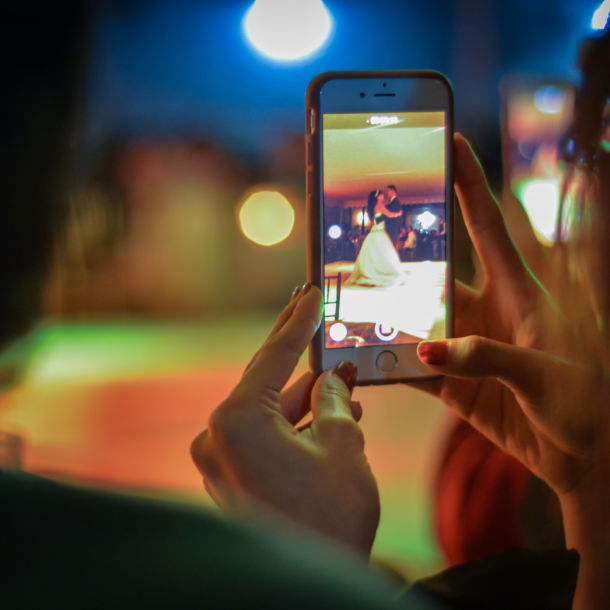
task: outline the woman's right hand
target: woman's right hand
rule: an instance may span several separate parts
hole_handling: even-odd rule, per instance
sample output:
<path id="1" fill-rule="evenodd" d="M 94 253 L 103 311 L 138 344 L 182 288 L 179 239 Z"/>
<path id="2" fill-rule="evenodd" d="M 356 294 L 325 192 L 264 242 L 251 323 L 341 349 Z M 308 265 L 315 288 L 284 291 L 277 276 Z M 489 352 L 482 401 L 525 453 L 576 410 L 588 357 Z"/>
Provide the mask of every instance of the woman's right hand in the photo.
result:
<path id="1" fill-rule="evenodd" d="M 420 343 L 418 350 L 421 359 L 444 377 L 439 381 L 420 384 L 421 388 L 437 395 L 488 438 L 521 461 L 555 490 L 561 502 L 568 545 L 581 551 L 581 567 L 575 608 L 610 608 L 610 584 L 601 572 L 610 562 L 610 522 L 606 514 L 610 499 L 610 372 L 604 362 L 594 323 L 580 328 L 564 315 L 552 298 L 527 268 L 508 233 L 500 210 L 488 187 L 482 170 L 466 141 L 456 135 L 456 189 L 469 231 L 485 272 L 485 285 L 480 293 L 458 284 L 456 293 L 456 339 Z M 576 288 L 572 298 L 584 310 L 590 297 L 585 287 Z"/>
<path id="2" fill-rule="evenodd" d="M 596 470 L 605 478 L 610 467 L 610 378 L 607 371 L 582 338 L 576 334 L 556 304 L 524 264 L 505 227 L 501 212 L 487 185 L 481 168 L 465 140 L 456 135 L 456 188 L 468 228 L 485 271 L 486 281 L 482 292 L 476 292 L 460 284 L 456 290 L 456 338 L 438 342 L 423 341 L 419 347 L 420 358 L 445 377 L 439 381 L 420 385 L 435 394 L 494 442 L 519 459 L 538 476 L 542 478 L 560 495 L 572 493 Z"/>

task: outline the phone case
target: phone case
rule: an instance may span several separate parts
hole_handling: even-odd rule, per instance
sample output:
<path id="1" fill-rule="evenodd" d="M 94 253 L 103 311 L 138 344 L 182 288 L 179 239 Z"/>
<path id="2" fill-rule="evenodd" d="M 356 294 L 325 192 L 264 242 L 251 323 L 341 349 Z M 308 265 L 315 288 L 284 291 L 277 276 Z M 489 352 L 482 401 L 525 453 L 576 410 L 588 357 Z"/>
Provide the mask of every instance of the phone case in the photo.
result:
<path id="1" fill-rule="evenodd" d="M 378 79 L 401 79 L 408 78 L 441 80 L 446 86 L 449 96 L 448 123 L 453 130 L 453 115 L 454 111 L 453 92 L 450 82 L 442 73 L 430 70 L 398 70 L 396 71 L 331 71 L 319 74 L 311 81 L 306 91 L 306 106 L 307 222 L 307 272 L 309 281 L 323 291 L 323 279 L 320 272 L 322 247 L 319 228 L 322 221 L 321 214 L 320 189 L 320 150 L 321 114 L 320 93 L 323 86 L 331 80 L 340 79 L 363 79 L 372 77 Z M 446 206 L 446 225 L 448 229 L 446 238 L 447 264 L 447 303 L 446 338 L 454 337 L 454 275 L 453 252 L 454 224 L 454 189 L 450 189 L 451 197 Z M 309 360 L 310 370 L 317 376 L 323 372 L 322 361 L 322 351 L 324 347 L 324 331 L 322 327 L 316 333 L 309 349 Z M 433 373 L 428 377 L 381 379 L 363 382 L 359 380 L 355 385 L 383 385 L 436 379 L 440 376 Z M 447 153 L 446 179 L 450 184 L 454 184 L 454 150 L 453 141 Z M 365 347 L 357 349 L 369 349 Z"/>

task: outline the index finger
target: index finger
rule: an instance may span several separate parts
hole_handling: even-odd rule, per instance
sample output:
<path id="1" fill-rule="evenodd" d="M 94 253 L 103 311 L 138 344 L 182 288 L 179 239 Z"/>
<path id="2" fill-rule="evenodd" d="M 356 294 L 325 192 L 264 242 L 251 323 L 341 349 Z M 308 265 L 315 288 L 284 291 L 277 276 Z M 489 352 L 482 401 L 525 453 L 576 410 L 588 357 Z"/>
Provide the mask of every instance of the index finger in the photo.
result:
<path id="1" fill-rule="evenodd" d="M 300 298 L 290 318 L 278 332 L 263 346 L 257 359 L 246 372 L 237 386 L 236 391 L 246 389 L 250 392 L 255 393 L 270 391 L 280 393 L 290 378 L 301 356 L 313 338 L 322 318 L 322 294 L 318 288 L 312 286 L 310 290 Z"/>
<path id="2" fill-rule="evenodd" d="M 455 185 L 459 201 L 469 233 L 482 264 L 487 278 L 493 277 L 510 282 L 519 293 L 523 292 L 527 272 L 524 263 L 507 230 L 501 210 L 490 190 L 483 171 L 469 144 L 460 134 L 456 134 L 455 139 L 456 162 Z"/>
<path id="3" fill-rule="evenodd" d="M 288 304 L 280 314 L 277 319 L 272 329 L 262 345 L 253 356 L 247 366 L 245 367 L 244 374 L 247 372 L 257 359 L 262 349 L 272 337 L 276 335 L 290 318 L 298 302 L 298 298 L 306 284 L 305 284 L 303 288 L 297 286 L 293 292 L 292 296 Z"/>

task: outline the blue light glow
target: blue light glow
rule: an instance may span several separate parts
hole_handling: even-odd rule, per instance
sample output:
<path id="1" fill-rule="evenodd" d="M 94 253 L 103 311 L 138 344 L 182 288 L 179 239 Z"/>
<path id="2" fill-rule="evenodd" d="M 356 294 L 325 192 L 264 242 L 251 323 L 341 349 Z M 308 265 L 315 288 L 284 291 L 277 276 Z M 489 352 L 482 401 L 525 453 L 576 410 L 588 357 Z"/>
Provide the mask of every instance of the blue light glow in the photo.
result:
<path id="1" fill-rule="evenodd" d="M 303 58 L 312 53 L 322 45 L 328 37 L 331 29 L 330 15 L 322 0 L 256 0 L 245 16 L 245 30 L 249 39 L 256 48 L 266 55 L 278 60 L 295 60 Z"/>
<path id="2" fill-rule="evenodd" d="M 594 13 L 591 23 L 591 28 L 598 30 L 603 30 L 606 26 L 610 12 L 610 0 L 605 0 Z"/>
<path id="3" fill-rule="evenodd" d="M 545 114 L 557 114 L 561 112 L 566 96 L 566 91 L 560 88 L 552 86 L 544 86 L 537 90 L 534 97 L 534 104 L 539 111 Z"/>

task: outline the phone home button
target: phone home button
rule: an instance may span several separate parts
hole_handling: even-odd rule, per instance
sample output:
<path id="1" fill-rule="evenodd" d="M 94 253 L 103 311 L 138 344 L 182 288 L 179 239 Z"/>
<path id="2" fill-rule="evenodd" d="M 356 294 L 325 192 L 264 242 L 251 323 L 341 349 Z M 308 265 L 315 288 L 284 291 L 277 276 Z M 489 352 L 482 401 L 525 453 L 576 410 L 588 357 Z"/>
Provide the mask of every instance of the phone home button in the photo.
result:
<path id="1" fill-rule="evenodd" d="M 397 363 L 397 358 L 393 352 L 389 351 L 384 351 L 378 355 L 376 362 L 376 366 L 379 372 L 384 374 L 388 374 L 392 372 L 396 369 Z"/>

